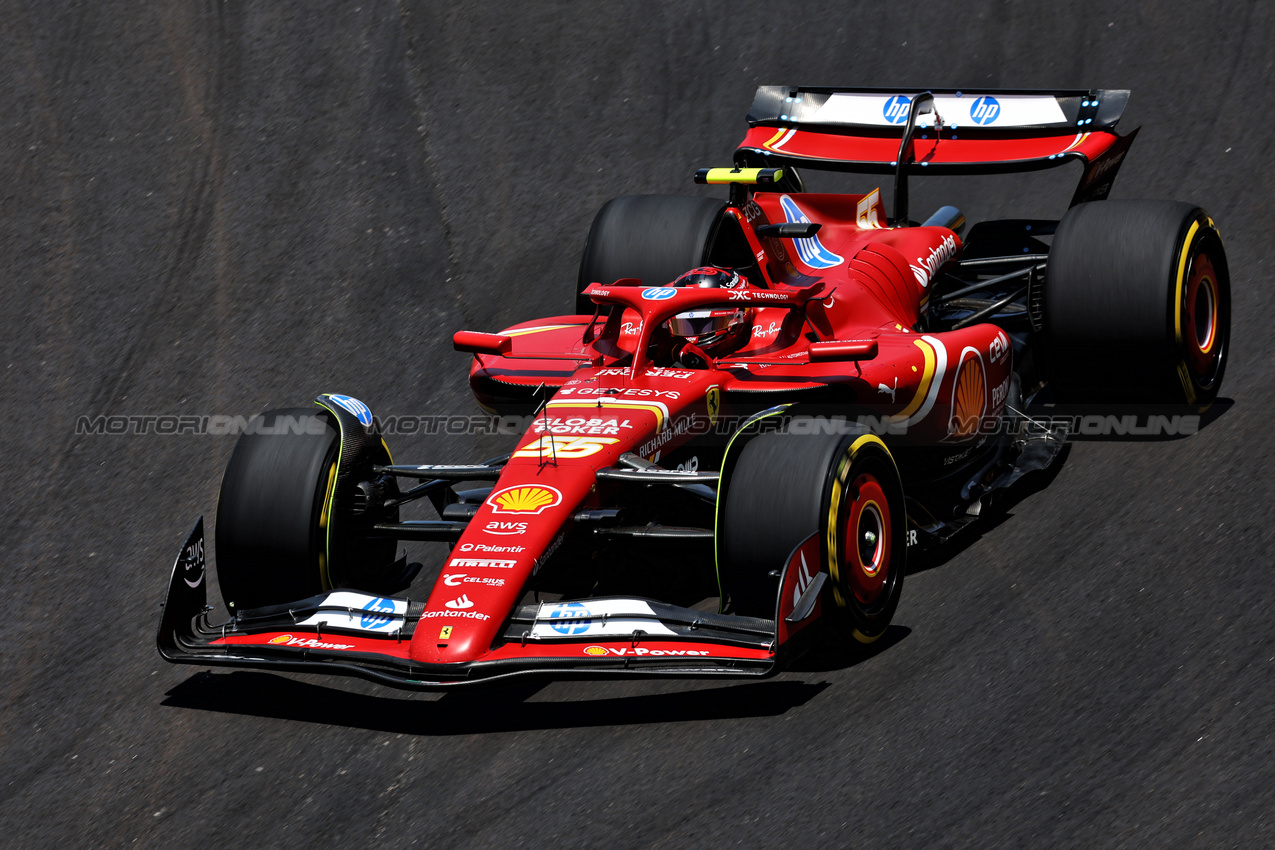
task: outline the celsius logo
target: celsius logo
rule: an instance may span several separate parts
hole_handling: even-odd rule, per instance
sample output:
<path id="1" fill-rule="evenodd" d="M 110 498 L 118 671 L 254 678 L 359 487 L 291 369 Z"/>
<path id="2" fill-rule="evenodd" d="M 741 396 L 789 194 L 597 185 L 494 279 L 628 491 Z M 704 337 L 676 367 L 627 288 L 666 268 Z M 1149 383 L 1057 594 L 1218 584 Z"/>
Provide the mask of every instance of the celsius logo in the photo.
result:
<path id="1" fill-rule="evenodd" d="M 658 287 L 654 288 L 649 288 L 642 291 L 641 296 L 644 300 L 660 301 L 669 299 L 676 294 L 676 289 L 669 287 Z"/>
<path id="2" fill-rule="evenodd" d="M 971 120 L 980 125 L 985 125 L 993 123 L 999 115 L 1001 110 L 1000 103 L 992 96 L 981 96 L 972 103 L 970 115 Z"/>
<path id="3" fill-rule="evenodd" d="M 902 95 L 895 95 L 888 99 L 885 103 L 883 110 L 883 116 L 890 124 L 901 124 L 905 122 L 908 116 L 911 103 L 910 98 Z"/>

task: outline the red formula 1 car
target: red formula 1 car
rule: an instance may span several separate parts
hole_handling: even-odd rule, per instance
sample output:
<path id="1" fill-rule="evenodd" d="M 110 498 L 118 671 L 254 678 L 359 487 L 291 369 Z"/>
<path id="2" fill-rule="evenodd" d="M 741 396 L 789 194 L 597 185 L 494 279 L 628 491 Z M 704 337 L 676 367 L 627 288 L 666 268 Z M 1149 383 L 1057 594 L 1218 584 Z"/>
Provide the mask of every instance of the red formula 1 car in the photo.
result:
<path id="1" fill-rule="evenodd" d="M 883 635 L 899 602 L 908 548 L 937 543 L 974 519 L 988 496 L 1057 461 L 1064 433 L 1022 412 L 1041 391 L 1061 400 L 1148 401 L 1199 411 L 1217 396 L 1229 343 L 1229 283 L 1223 245 L 1209 216 L 1187 203 L 1104 200 L 1133 136 L 1114 133 L 1128 91 L 917 92 L 763 86 L 756 95 L 733 167 L 702 170 L 698 182 L 728 186 L 729 198 L 633 195 L 606 203 L 595 219 L 583 254 L 575 312 L 488 333 L 456 332 L 455 348 L 473 354 L 470 382 L 481 405 L 498 416 L 523 416 L 524 432 L 510 454 L 473 465 L 396 465 L 369 408 L 349 395 L 323 394 L 314 408 L 267 412 L 238 441 L 223 480 L 216 529 L 218 583 L 231 617 L 214 625 L 207 609 L 202 519 L 176 559 L 157 642 L 169 661 L 353 674 L 408 688 L 448 688 L 520 675 L 765 675 L 777 671 L 819 633 L 855 646 Z M 1060 221 L 1009 219 L 966 225 L 959 210 L 945 206 L 920 223 L 908 220 L 908 175 L 1038 169 L 1072 161 L 1085 169 L 1070 208 Z M 887 217 L 879 190 L 850 195 L 806 193 L 798 168 L 894 174 L 894 211 Z M 399 541 L 438 541 L 451 548 L 426 599 L 403 596 L 421 567 L 397 556 Z M 433 505 L 437 518 L 404 520 L 399 508 L 421 499 Z"/>

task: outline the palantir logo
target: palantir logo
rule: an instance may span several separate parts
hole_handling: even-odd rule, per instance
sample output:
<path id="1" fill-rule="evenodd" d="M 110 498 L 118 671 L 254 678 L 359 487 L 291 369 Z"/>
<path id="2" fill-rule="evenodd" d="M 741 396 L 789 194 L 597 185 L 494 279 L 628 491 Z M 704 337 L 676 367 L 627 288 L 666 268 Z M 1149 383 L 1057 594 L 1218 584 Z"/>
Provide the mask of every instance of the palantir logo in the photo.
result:
<path id="1" fill-rule="evenodd" d="M 883 108 L 883 116 L 890 124 L 901 124 L 905 122 L 908 116 L 911 103 L 911 98 L 901 95 L 896 95 L 889 98 L 886 102 Z"/>
<path id="2" fill-rule="evenodd" d="M 582 603 L 563 603 L 556 606 L 549 614 L 551 628 L 563 635 L 578 635 L 587 632 L 591 624 L 589 611 Z"/>
<path id="3" fill-rule="evenodd" d="M 981 96 L 974 101 L 971 107 L 970 116 L 972 121 L 980 125 L 987 125 L 993 123 L 999 116 L 1001 109 L 999 102 L 992 96 Z"/>

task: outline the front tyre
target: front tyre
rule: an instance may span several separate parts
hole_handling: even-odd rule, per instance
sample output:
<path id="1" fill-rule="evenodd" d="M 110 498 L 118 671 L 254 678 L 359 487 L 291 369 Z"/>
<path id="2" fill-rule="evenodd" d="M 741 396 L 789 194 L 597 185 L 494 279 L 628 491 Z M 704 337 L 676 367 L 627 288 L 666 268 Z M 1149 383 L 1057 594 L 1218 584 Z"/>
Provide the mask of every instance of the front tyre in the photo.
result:
<path id="1" fill-rule="evenodd" d="M 216 554 L 218 579 L 224 601 L 231 612 L 308 598 L 331 587 L 327 561 L 327 533 L 336 478 L 340 434 L 329 413 L 311 407 L 267 411 L 251 420 L 248 430 L 238 439 L 222 480 L 216 519 Z"/>
<path id="2" fill-rule="evenodd" d="M 720 510 L 717 538 L 719 579 L 735 613 L 763 617 L 773 616 L 779 577 L 790 553 L 813 533 L 820 535 L 823 569 L 830 578 L 824 604 L 824 619 L 837 639 L 854 644 L 870 643 L 884 633 L 899 603 L 906 562 L 906 515 L 900 478 L 890 453 L 878 437 L 867 435 L 801 435 L 773 433 L 757 436 L 744 445 L 731 472 Z"/>

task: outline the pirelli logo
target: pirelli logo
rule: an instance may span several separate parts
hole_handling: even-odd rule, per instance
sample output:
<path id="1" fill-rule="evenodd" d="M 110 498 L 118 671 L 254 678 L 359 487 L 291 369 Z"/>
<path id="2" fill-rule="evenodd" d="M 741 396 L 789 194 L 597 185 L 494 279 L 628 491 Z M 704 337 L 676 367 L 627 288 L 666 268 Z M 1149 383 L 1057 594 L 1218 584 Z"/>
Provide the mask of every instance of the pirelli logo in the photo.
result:
<path id="1" fill-rule="evenodd" d="M 517 560 L 504 560 L 469 558 L 457 558 L 450 561 L 449 566 L 460 568 L 479 568 L 512 569 L 516 564 Z"/>

